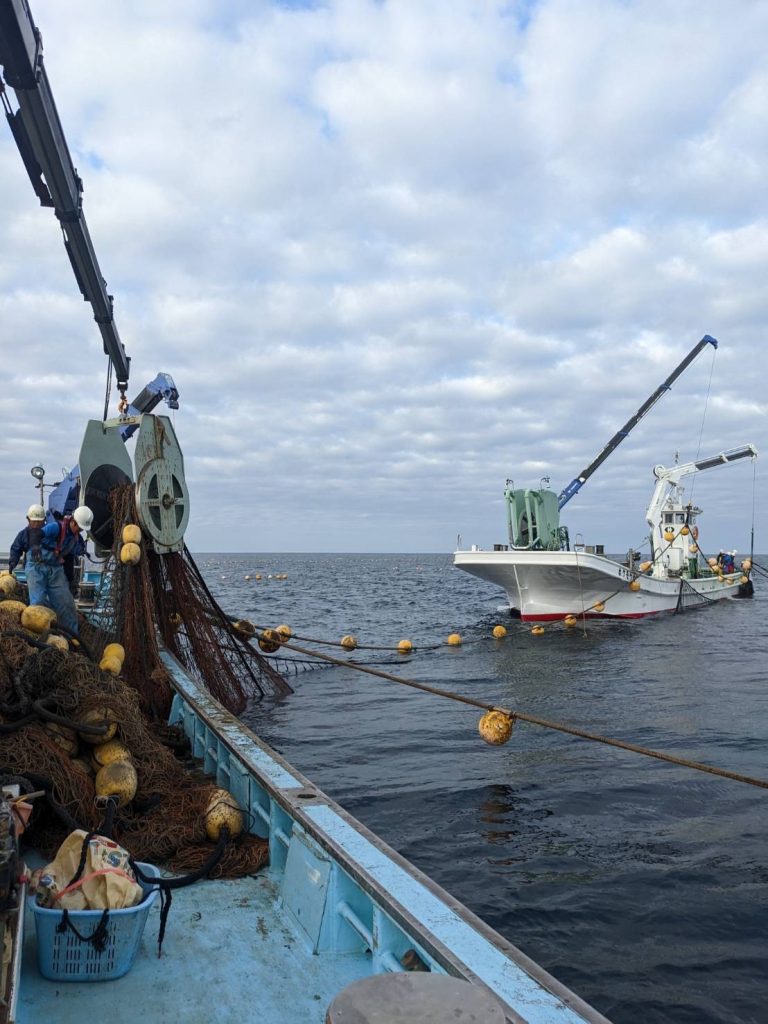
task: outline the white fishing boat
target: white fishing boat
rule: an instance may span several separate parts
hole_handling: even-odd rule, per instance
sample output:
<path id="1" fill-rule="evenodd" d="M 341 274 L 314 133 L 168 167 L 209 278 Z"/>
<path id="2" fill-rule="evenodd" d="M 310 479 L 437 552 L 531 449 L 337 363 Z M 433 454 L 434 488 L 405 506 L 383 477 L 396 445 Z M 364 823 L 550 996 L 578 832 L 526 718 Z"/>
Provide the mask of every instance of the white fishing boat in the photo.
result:
<path id="1" fill-rule="evenodd" d="M 558 495 L 546 487 L 515 489 L 511 482 L 505 491 L 509 542 L 485 551 L 473 544 L 472 549 L 455 551 L 454 566 L 505 589 L 512 613 L 530 622 L 561 620 L 569 616 L 639 618 L 666 612 L 677 612 L 732 597 L 752 596 L 751 559 L 746 559 L 738 566 L 728 558 L 705 558 L 700 549 L 698 519 L 703 510 L 685 499 L 683 480 L 701 471 L 722 467 L 759 454 L 753 443 L 670 468 L 655 466 L 656 485 L 645 516 L 649 527 L 650 559 L 640 562 L 631 550 L 623 562 L 605 555 L 601 546 L 571 545 L 567 528 L 560 523 L 560 511 L 706 345 L 718 346 L 716 339 L 706 335 L 582 473 Z"/>

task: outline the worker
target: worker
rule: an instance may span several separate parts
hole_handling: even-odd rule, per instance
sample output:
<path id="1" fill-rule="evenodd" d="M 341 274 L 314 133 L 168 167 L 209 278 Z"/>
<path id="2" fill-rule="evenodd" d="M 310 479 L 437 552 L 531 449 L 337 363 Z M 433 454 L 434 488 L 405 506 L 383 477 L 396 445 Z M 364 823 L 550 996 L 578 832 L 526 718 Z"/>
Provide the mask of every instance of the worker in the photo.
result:
<path id="1" fill-rule="evenodd" d="M 77 611 L 64 568 L 65 559 L 70 555 L 76 558 L 85 551 L 84 534 L 89 530 L 93 521 L 93 512 L 85 505 L 75 509 L 71 517 L 65 516 L 60 522 L 52 522 L 42 527 L 39 548 L 27 562 L 26 573 L 30 604 L 46 604 L 55 611 L 59 625 L 74 635 L 78 633 Z"/>
<path id="2" fill-rule="evenodd" d="M 9 571 L 13 572 L 22 559 L 30 550 L 39 548 L 40 540 L 40 532 L 45 522 L 45 511 L 42 505 L 32 504 L 27 511 L 27 526 L 20 531 L 14 540 L 10 550 L 8 565 Z"/>
<path id="3" fill-rule="evenodd" d="M 734 558 L 736 551 L 732 552 L 724 552 L 722 567 L 725 574 L 729 574 L 734 572 Z"/>

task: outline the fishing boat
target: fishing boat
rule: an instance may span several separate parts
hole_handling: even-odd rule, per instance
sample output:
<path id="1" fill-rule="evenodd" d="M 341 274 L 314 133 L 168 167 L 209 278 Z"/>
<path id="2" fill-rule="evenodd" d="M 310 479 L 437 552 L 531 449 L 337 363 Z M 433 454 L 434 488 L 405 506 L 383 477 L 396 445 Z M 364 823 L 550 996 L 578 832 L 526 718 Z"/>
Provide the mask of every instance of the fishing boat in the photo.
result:
<path id="1" fill-rule="evenodd" d="M 560 511 L 703 349 L 719 343 L 706 334 L 667 378 L 603 448 L 594 460 L 558 496 L 548 487 L 516 489 L 510 481 L 504 493 L 509 541 L 486 551 L 476 546 L 454 552 L 454 566 L 505 589 L 511 612 L 525 621 L 540 622 L 580 618 L 639 618 L 704 606 L 726 598 L 752 596 L 751 557 L 740 565 L 712 556 L 706 560 L 700 549 L 698 520 L 703 510 L 685 499 L 684 480 L 700 472 L 758 457 L 757 448 L 752 443 L 683 464 L 654 467 L 655 487 L 645 516 L 649 529 L 650 558 L 641 562 L 631 550 L 623 562 L 606 556 L 599 545 L 571 544 L 568 529 L 560 521 Z"/>
<path id="2" fill-rule="evenodd" d="M 241 631 L 237 632 L 210 597 L 198 622 L 188 619 L 197 594 L 208 594 L 183 545 L 190 509 L 182 452 L 169 418 L 152 413 L 153 400 L 127 401 L 130 364 L 113 322 L 112 307 L 83 216 L 80 180 L 72 164 L 43 63 L 41 38 L 25 0 L 0 0 L 0 59 L 5 83 L 15 91 L 20 110 L 13 112 L 1 78 L 2 95 L 13 133 L 41 203 L 55 208 L 80 288 L 93 309 L 120 393 L 119 416 L 88 423 L 76 467 L 59 497 L 64 514 L 71 500 L 87 501 L 95 514 L 91 538 L 107 569 L 87 572 L 81 580 L 81 610 L 87 611 L 92 636 L 134 627 L 134 645 L 112 644 L 128 661 L 157 652 L 152 672 L 136 670 L 150 697 L 160 669 L 173 694 L 166 726 L 185 738 L 196 767 L 237 806 L 244 838 L 264 846 L 269 864 L 253 875 L 201 880 L 174 889 L 173 912 L 168 918 L 173 883 L 163 865 L 143 863 L 143 900 L 114 914 L 139 912 L 150 920 L 127 956 L 114 937 L 130 918 L 114 916 L 80 932 L 62 911 L 41 907 L 30 890 L 30 868 L 45 865 L 45 858 L 25 843 L 15 806 L 42 794 L 3 785 L 0 795 L 0 924 L 5 932 L 0 1021 L 39 1024 L 109 1016 L 110 1021 L 230 1021 L 257 1018 L 267 1024 L 464 1020 L 542 1024 L 599 1023 L 606 1019 L 396 853 L 258 738 L 212 690 L 223 680 L 266 669 Z M 53 686 L 47 667 L 63 673 L 74 657 L 75 694 L 96 685 L 101 703 L 118 699 L 123 666 L 109 667 L 106 649 L 98 667 L 89 658 L 84 632 L 65 652 L 18 630 L 16 673 L 46 659 L 41 678 Z M 24 764 L 11 762 L 7 736 L 38 725 L 4 718 L 4 770 L 20 776 L 44 749 L 72 780 L 72 757 L 40 731 L 39 750 L 24 740 L 15 747 Z M 89 814 L 86 764 L 69 804 Z M 110 716 L 105 708 L 87 727 L 106 737 Z M 163 933 L 170 920 L 161 956 L 155 954 L 153 924 Z M 129 515 L 118 518 L 114 494 L 125 494 Z M 123 444 L 128 431 L 138 433 L 132 460 Z M 43 780 L 43 796 L 55 806 L 58 791 Z M 218 834 L 216 850 L 223 850 L 232 837 L 226 829 Z M 57 914 L 55 928 L 43 930 L 44 912 Z M 49 722 L 51 710 L 38 700 L 32 708 Z M 206 658 L 218 665 L 213 675 L 200 666 Z M 149 559 L 157 576 L 148 583 L 145 566 Z M 130 809 L 131 799 L 106 806 Z M 83 857 L 95 833 L 83 839 Z"/>

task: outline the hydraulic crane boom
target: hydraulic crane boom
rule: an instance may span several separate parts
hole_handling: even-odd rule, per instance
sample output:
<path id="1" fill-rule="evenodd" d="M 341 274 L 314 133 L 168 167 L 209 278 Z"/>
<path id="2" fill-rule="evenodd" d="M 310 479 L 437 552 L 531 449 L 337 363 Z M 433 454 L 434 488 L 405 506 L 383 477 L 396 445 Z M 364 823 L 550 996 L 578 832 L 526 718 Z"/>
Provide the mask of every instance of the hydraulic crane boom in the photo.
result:
<path id="1" fill-rule="evenodd" d="M 593 461 L 575 478 L 568 484 L 558 496 L 558 508 L 562 509 L 580 489 L 586 481 L 627 436 L 630 432 L 691 363 L 709 343 L 716 349 L 718 345 L 717 340 L 706 334 L 698 344 L 694 347 L 669 376 L 653 393 L 638 410 L 609 441 Z"/>
<path id="2" fill-rule="evenodd" d="M 82 182 L 73 164 L 60 122 L 43 63 L 41 36 L 32 19 L 26 0 L 0 0 L 0 63 L 5 81 L 14 91 L 20 107 L 14 114 L 9 103 L 3 82 L 0 77 L 0 94 L 6 115 L 35 192 L 43 206 L 53 207 L 62 229 L 65 247 L 83 298 L 90 303 L 103 340 L 104 350 L 114 365 L 119 391 L 124 394 L 129 378 L 130 361 L 120 340 L 113 318 L 113 302 L 101 273 L 82 210 Z"/>

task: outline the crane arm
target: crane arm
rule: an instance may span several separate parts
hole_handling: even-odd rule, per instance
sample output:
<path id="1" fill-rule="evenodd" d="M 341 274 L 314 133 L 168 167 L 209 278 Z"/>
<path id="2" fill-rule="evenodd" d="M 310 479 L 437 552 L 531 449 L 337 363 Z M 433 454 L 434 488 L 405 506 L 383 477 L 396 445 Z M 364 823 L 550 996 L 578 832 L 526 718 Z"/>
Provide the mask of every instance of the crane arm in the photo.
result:
<path id="1" fill-rule="evenodd" d="M 709 343 L 716 349 L 718 344 L 717 340 L 709 335 L 705 335 L 658 388 L 653 393 L 637 411 L 609 441 L 592 462 L 575 478 L 565 487 L 558 497 L 558 506 L 561 510 L 580 489 L 586 481 L 628 435 L 637 424 L 671 386 L 690 364 Z"/>
<path id="2" fill-rule="evenodd" d="M 652 526 L 657 523 L 663 506 L 670 489 L 678 485 L 684 477 L 701 471 L 732 463 L 745 458 L 754 459 L 758 457 L 758 451 L 754 444 L 747 444 L 740 447 L 723 452 L 707 458 L 667 468 L 659 465 L 654 468 L 654 475 L 657 481 L 646 515 L 646 519 Z"/>
<path id="3" fill-rule="evenodd" d="M 0 60 L 5 81 L 15 92 L 20 108 L 13 113 L 0 77 L 0 94 L 9 124 L 36 194 L 43 206 L 53 207 L 62 229 L 65 247 L 82 295 L 92 306 L 94 317 L 102 336 L 104 351 L 110 358 L 115 369 L 118 388 L 124 393 L 129 380 L 130 360 L 119 337 L 113 318 L 113 302 L 101 273 L 82 209 L 82 182 L 73 164 L 56 108 L 43 62 L 41 34 L 33 22 L 26 0 L 0 0 Z"/>

